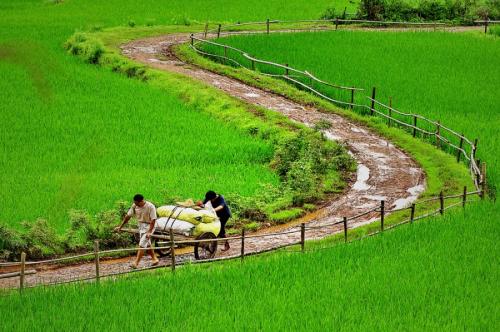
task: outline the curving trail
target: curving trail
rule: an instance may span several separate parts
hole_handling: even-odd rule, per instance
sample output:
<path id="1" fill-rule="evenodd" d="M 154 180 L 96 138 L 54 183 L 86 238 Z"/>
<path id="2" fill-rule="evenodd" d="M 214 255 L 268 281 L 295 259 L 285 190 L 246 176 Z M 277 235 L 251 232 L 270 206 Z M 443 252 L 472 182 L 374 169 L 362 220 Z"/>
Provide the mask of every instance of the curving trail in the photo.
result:
<path id="1" fill-rule="evenodd" d="M 386 209 L 404 207 L 414 201 L 425 188 L 425 174 L 416 162 L 404 152 L 377 134 L 359 124 L 335 114 L 322 112 L 316 108 L 304 106 L 278 95 L 249 86 L 237 80 L 189 65 L 176 58 L 172 51 L 172 46 L 189 40 L 189 34 L 172 34 L 164 36 L 137 40 L 122 46 L 123 55 L 158 69 L 190 76 L 217 88 L 234 97 L 281 113 L 294 120 L 311 126 L 320 120 L 332 122 L 332 127 L 324 131 L 325 136 L 330 139 L 344 142 L 358 164 L 356 181 L 342 196 L 334 198 L 318 211 L 304 218 L 310 226 L 320 226 L 379 207 L 381 199 L 386 201 Z M 90 263 L 71 267 L 51 268 L 27 277 L 27 284 L 47 283 L 94 276 L 94 264 Z M 271 250 L 300 240 L 299 228 L 295 225 L 283 225 L 280 230 L 298 231 L 293 233 L 249 239 L 245 242 L 245 253 Z M 110 274 L 128 270 L 129 258 L 102 262 L 101 275 Z M 337 225 L 307 230 L 305 239 L 318 239 L 340 231 L 341 227 Z M 379 213 L 374 212 L 350 222 L 349 229 L 368 223 L 378 217 Z M 240 243 L 233 243 L 231 249 L 223 254 L 219 252 L 218 256 L 237 256 L 240 252 Z M 0 280 L 0 287 L 14 287 L 18 281 L 15 278 Z M 192 254 L 179 255 L 179 261 L 192 259 Z M 162 266 L 171 263 L 168 259 L 161 262 Z M 271 228 L 258 233 L 264 233 L 277 230 Z M 146 259 L 142 264 L 150 265 Z"/>

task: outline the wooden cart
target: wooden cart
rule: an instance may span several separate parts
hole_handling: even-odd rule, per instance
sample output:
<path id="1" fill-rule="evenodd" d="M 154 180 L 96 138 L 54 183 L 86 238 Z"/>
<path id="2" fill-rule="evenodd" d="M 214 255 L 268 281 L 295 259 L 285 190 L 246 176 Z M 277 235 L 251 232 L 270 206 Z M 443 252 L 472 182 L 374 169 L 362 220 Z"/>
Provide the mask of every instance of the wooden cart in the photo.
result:
<path id="1" fill-rule="evenodd" d="M 197 260 L 211 259 L 215 257 L 217 251 L 218 243 L 217 236 L 211 232 L 205 232 L 194 238 L 194 240 L 207 240 L 202 242 L 194 242 L 190 243 L 186 241 L 192 241 L 193 237 L 189 237 L 181 234 L 174 233 L 174 242 L 182 242 L 181 246 L 194 246 L 194 255 Z M 152 236 L 151 236 L 153 247 L 164 247 L 169 246 L 171 242 L 170 233 L 168 232 L 155 230 Z M 162 257 L 169 256 L 171 252 L 171 248 L 154 249 Z M 139 239 L 139 231 L 136 229 L 122 229 L 123 232 L 134 234 L 138 242 Z"/>

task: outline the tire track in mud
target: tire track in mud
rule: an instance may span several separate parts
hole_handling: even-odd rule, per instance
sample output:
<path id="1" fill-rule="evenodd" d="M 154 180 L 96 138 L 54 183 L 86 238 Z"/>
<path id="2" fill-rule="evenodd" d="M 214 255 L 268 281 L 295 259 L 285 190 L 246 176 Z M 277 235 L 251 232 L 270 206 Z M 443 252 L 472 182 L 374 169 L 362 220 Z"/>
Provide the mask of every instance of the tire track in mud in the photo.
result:
<path id="1" fill-rule="evenodd" d="M 122 53 L 132 59 L 157 69 L 189 76 L 221 90 L 232 97 L 281 113 L 293 120 L 312 126 L 320 120 L 331 122 L 332 127 L 323 131 L 328 139 L 340 141 L 345 145 L 358 164 L 356 181 L 344 194 L 329 201 L 319 210 L 303 219 L 308 222 L 308 227 L 323 226 L 339 220 L 343 217 L 350 217 L 378 207 L 381 200 L 385 200 L 387 209 L 399 208 L 412 203 L 425 188 L 425 174 L 418 164 L 407 154 L 377 134 L 357 123 L 336 114 L 323 112 L 313 107 L 305 106 L 278 95 L 245 84 L 237 80 L 208 71 L 180 61 L 172 50 L 172 46 L 189 41 L 189 34 L 171 34 L 163 36 L 132 41 L 122 46 Z M 26 276 L 27 285 L 67 281 L 74 279 L 91 278 L 95 273 L 95 263 L 87 263 L 74 266 L 60 267 L 42 266 L 36 275 Z M 281 231 L 286 230 L 288 234 L 274 235 L 257 238 L 248 238 L 245 242 L 245 253 L 252 253 L 269 250 L 300 241 L 300 230 L 296 223 L 292 225 L 283 225 L 279 227 Z M 129 270 L 130 258 L 103 261 L 101 265 L 101 276 Z M 341 231 L 341 226 L 337 225 L 306 230 L 306 239 L 320 239 Z M 359 227 L 376 219 L 379 214 L 374 212 L 350 222 L 349 228 Z M 235 241 L 228 252 L 218 252 L 217 257 L 228 257 L 240 255 L 240 241 Z M 15 287 L 19 284 L 16 278 L 0 280 L 0 287 Z M 178 262 L 193 260 L 193 253 L 178 255 Z M 278 228 L 272 227 L 258 233 L 263 234 L 273 232 Z M 160 266 L 168 266 L 171 259 L 162 259 Z M 141 266 L 147 266 L 150 259 L 144 259 Z"/>

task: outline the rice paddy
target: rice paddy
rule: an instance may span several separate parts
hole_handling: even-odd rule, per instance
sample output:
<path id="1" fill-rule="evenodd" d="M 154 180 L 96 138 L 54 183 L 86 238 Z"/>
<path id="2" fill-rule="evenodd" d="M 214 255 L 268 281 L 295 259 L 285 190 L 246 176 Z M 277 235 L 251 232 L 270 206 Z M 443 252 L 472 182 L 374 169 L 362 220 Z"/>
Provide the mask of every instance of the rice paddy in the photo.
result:
<path id="1" fill-rule="evenodd" d="M 472 139 L 479 138 L 478 158 L 488 163 L 488 174 L 490 183 L 494 188 L 500 180 L 498 169 L 500 152 L 498 148 L 500 119 L 498 108 L 500 97 L 498 90 L 500 83 L 500 41 L 492 36 L 473 33 L 416 32 L 333 31 L 329 32 L 236 36 L 225 38 L 220 41 L 241 49 L 253 56 L 278 63 L 287 64 L 295 68 L 309 71 L 321 79 L 345 86 L 354 86 L 364 88 L 369 96 L 372 87 L 377 87 L 377 100 L 388 104 L 391 97 L 393 107 L 405 112 L 413 112 L 439 121 Z M 258 67 L 265 72 L 268 68 Z"/>
<path id="2" fill-rule="evenodd" d="M 305 245 L 313 252 L 278 253 L 229 263 L 200 266 L 188 266 L 177 270 L 174 274 L 166 270 L 93 284 L 78 284 L 29 290 L 20 296 L 16 293 L 0 297 L 3 330 L 30 331 L 35 327 L 41 330 L 100 330 L 104 325 L 108 331 L 149 329 L 154 331 L 203 330 L 220 330 L 221 326 L 229 330 L 373 330 L 470 330 L 495 331 L 500 327 L 498 319 L 499 293 L 499 252 L 497 244 L 499 225 L 495 217 L 498 213 L 498 205 L 486 203 L 463 212 L 459 209 L 444 217 L 404 226 L 364 240 L 319 250 L 325 243 Z"/>
<path id="3" fill-rule="evenodd" d="M 320 15 L 330 1 L 319 1 L 313 5 L 304 6 L 301 1 L 289 1 L 287 14 L 283 15 L 280 1 L 259 1 L 227 4 L 223 1 L 157 1 L 141 3 L 134 1 L 9 1 L 0 3 L 0 133 L 1 143 L 0 166 L 2 170 L 0 177 L 0 223 L 20 229 L 20 221 L 44 218 L 61 232 L 67 228 L 68 210 L 84 209 L 92 213 L 112 208 L 117 200 L 128 200 L 136 192 L 142 192 L 151 200 L 158 202 L 174 197 L 198 197 L 210 187 L 221 192 L 250 196 L 263 184 L 275 185 L 278 179 L 266 164 L 272 154 L 272 147 L 267 143 L 255 140 L 234 128 L 229 128 L 192 107 L 186 107 L 178 97 L 98 68 L 94 68 L 67 54 L 62 45 L 75 30 L 117 26 L 171 24 L 187 25 L 208 20 L 248 20 L 265 19 L 265 15 L 278 15 L 289 18 Z M 242 9 L 252 5 L 252 11 Z"/>

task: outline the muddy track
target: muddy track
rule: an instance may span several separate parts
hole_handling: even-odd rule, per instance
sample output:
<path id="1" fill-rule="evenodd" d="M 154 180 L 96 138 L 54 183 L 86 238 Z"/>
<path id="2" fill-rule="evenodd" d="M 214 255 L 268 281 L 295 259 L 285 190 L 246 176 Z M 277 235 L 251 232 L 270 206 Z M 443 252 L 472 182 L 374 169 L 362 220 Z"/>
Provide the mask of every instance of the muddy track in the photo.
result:
<path id="1" fill-rule="evenodd" d="M 245 84 L 236 80 L 185 63 L 176 58 L 171 46 L 188 41 L 189 34 L 171 34 L 163 36 L 133 41 L 122 46 L 122 51 L 125 56 L 160 70 L 182 74 L 194 78 L 219 89 L 233 97 L 283 114 L 293 120 L 312 126 L 320 120 L 326 120 L 333 126 L 323 132 L 328 139 L 340 141 L 344 143 L 358 164 L 356 182 L 343 195 L 330 201 L 320 210 L 306 217 L 309 226 L 318 226 L 328 224 L 338 220 L 345 216 L 350 217 L 378 207 L 381 200 L 385 200 L 387 209 L 403 207 L 414 201 L 425 188 L 425 173 L 410 156 L 377 134 L 357 123 L 335 114 L 323 112 L 313 107 L 305 106 L 280 96 Z M 93 277 L 95 270 L 94 263 L 54 269 L 46 267 L 35 275 L 27 277 L 27 284 L 48 283 Z M 300 232 L 276 235 L 261 238 L 249 239 L 244 243 L 246 253 L 264 251 L 300 241 Z M 101 267 L 101 275 L 111 274 L 128 270 L 129 259 L 104 261 Z M 319 239 L 340 231 L 339 225 L 307 230 L 305 239 Z M 350 228 L 358 227 L 371 221 L 378 217 L 378 213 L 371 213 L 350 223 Z M 224 253 L 219 252 L 218 256 L 237 256 L 240 252 L 239 242 L 235 242 L 229 251 Z M 0 287 L 16 286 L 18 282 L 17 278 L 0 280 Z M 193 254 L 178 255 L 179 262 L 192 259 Z M 297 224 L 281 227 L 280 230 L 298 230 Z M 169 259 L 163 259 L 161 265 L 169 265 Z M 143 260 L 143 266 L 148 266 L 148 260 Z M 269 232 L 277 229 L 269 229 L 262 232 Z"/>

